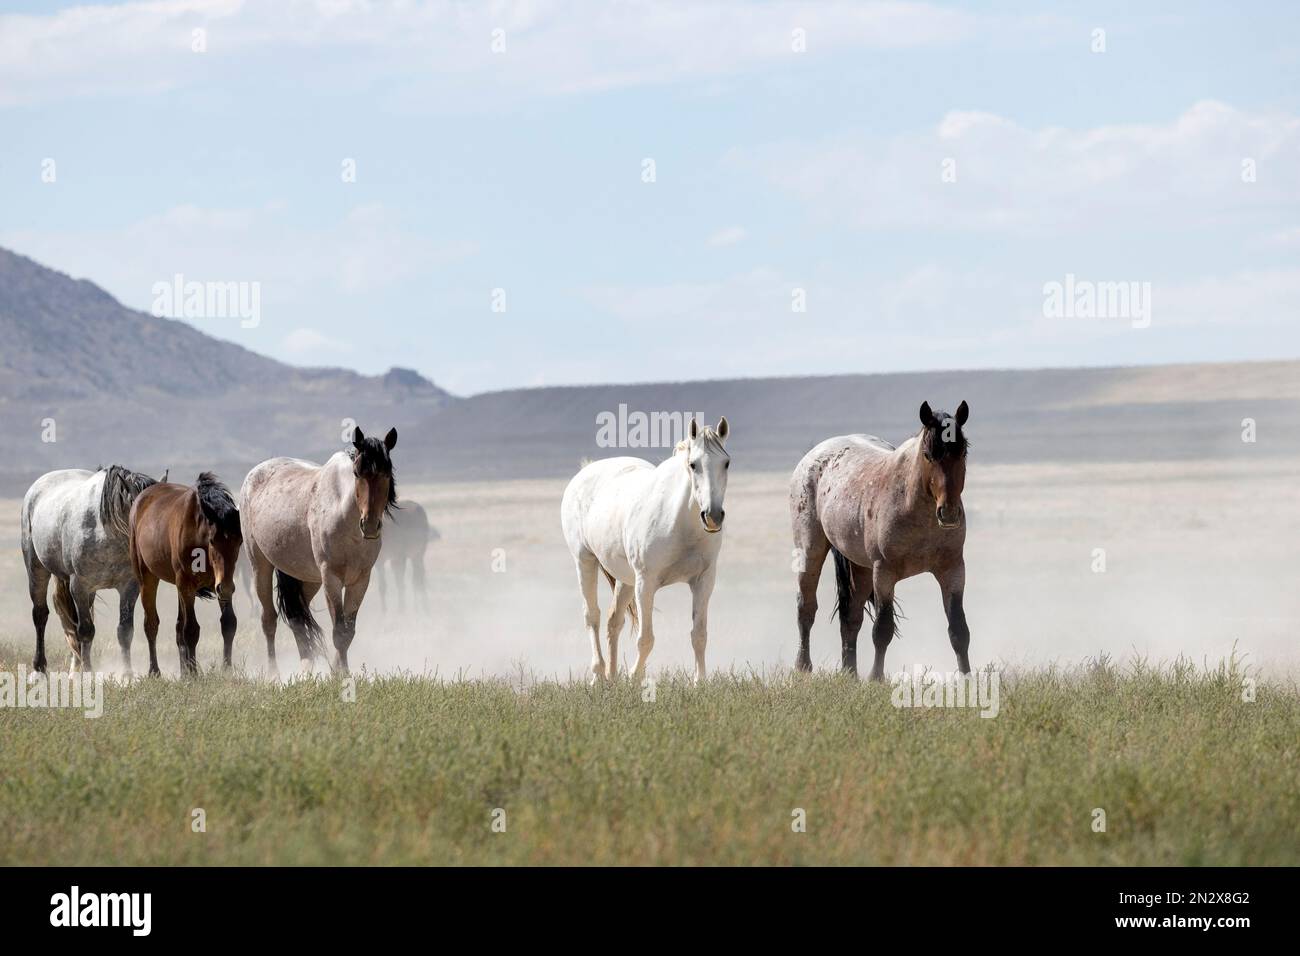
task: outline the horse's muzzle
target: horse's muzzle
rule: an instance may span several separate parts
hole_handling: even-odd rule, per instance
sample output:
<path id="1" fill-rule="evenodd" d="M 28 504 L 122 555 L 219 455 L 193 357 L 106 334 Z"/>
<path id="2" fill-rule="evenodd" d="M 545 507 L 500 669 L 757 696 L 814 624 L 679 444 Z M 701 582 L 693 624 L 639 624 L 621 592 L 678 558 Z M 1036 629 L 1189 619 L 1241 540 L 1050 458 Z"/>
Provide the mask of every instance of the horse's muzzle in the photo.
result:
<path id="1" fill-rule="evenodd" d="M 936 510 L 936 516 L 937 522 L 942 529 L 949 530 L 953 530 L 959 528 L 962 523 L 962 512 L 960 508 L 955 510 L 951 513 L 945 514 L 944 509 L 940 508 Z"/>
<path id="2" fill-rule="evenodd" d="M 705 530 L 710 533 L 718 533 L 721 529 L 722 523 L 725 518 L 725 510 L 719 509 L 716 516 L 707 511 L 701 511 L 700 516 Z"/>
<path id="3" fill-rule="evenodd" d="M 381 539 L 382 525 L 376 528 L 373 533 L 368 533 L 364 521 L 359 524 L 361 533 L 364 539 L 369 540 L 376 540 Z"/>

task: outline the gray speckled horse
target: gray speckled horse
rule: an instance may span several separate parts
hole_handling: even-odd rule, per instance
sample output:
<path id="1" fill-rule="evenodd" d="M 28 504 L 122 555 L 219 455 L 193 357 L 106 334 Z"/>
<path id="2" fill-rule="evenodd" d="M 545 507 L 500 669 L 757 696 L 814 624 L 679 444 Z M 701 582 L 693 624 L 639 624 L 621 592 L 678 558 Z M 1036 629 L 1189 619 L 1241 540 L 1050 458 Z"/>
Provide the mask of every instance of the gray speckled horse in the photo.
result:
<path id="1" fill-rule="evenodd" d="M 970 634 L 963 611 L 965 514 L 961 501 L 966 469 L 967 441 L 962 429 L 970 411 L 964 400 L 953 415 L 920 405 L 921 431 L 897 448 L 874 436 L 858 434 L 828 439 L 810 450 L 795 469 L 790 486 L 790 505 L 796 553 L 803 559 L 798 575 L 797 613 L 800 645 L 795 667 L 805 672 L 812 669 L 808 639 L 817 609 L 817 584 L 827 553 L 834 554 L 842 644 L 842 669 L 856 675 L 856 644 L 867 606 L 874 610 L 872 636 L 875 652 L 872 680 L 883 680 L 885 652 L 895 632 L 894 591 L 897 581 L 929 571 L 939 582 L 951 641 L 961 673 L 969 673 L 968 647 Z"/>
<path id="2" fill-rule="evenodd" d="M 117 465 L 95 471 L 71 469 L 47 473 L 31 485 L 23 501 L 20 523 L 21 548 L 28 579 L 36 637 L 34 670 L 46 670 L 44 634 L 49 615 L 48 586 L 52 576 L 55 580 L 54 605 L 72 653 L 71 670 L 91 670 L 91 647 L 94 636 L 93 603 L 96 591 L 107 589 L 119 591 L 120 606 L 117 636 L 127 674 L 131 672 L 130 651 L 139 586 L 133 573 L 128 546 L 128 521 L 132 503 L 142 490 L 155 483 L 152 478 Z"/>

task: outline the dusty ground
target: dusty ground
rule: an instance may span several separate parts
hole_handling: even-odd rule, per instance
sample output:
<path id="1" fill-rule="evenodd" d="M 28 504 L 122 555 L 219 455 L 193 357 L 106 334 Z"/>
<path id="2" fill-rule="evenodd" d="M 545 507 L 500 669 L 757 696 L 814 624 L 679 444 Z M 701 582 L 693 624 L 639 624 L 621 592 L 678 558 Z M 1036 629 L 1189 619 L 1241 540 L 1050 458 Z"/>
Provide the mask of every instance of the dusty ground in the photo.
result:
<path id="1" fill-rule="evenodd" d="M 971 662 L 1032 666 L 1049 662 L 1070 664 L 1101 654 L 1215 662 L 1235 652 L 1250 666 L 1278 675 L 1300 671 L 1297 626 L 1300 621 L 1300 502 L 1293 491 L 1300 460 L 1220 463 L 982 466 L 972 462 L 965 500 L 969 520 L 967 613 L 972 630 Z M 563 480 L 402 487 L 404 493 L 424 503 L 443 539 L 429 548 L 429 607 L 426 615 L 384 613 L 372 593 L 362 611 L 352 655 L 354 666 L 477 677 L 518 673 L 561 678 L 585 674 L 589 658 L 574 572 L 559 531 L 558 509 Z M 793 579 L 784 474 L 749 474 L 737 467 L 728 492 L 726 538 L 711 612 L 710 668 L 746 672 L 791 665 L 795 648 Z M 935 584 L 927 577 L 900 584 L 897 594 L 906 616 L 887 662 L 891 671 L 904 666 L 953 667 Z M 29 607 L 17 544 L 18 501 L 0 501 L 0 634 L 19 647 L 31 645 Z M 689 591 L 682 585 L 660 593 L 652 670 L 689 665 Z M 838 628 L 828 615 L 834 596 L 829 563 L 812 645 L 816 666 L 829 669 L 839 660 Z M 250 671 L 261 670 L 265 653 L 255 617 L 242 599 L 236 657 Z M 116 599 L 110 592 L 98 605 L 98 659 L 112 669 L 119 661 L 113 633 Z M 160 654 L 165 673 L 177 672 L 171 592 L 165 586 Z M 199 658 L 212 663 L 220 654 L 215 605 L 207 605 Z M 133 663 L 140 671 L 148 660 L 138 618 Z M 291 636 L 281 628 L 281 665 L 296 659 Z M 1105 572 L 1094 573 L 1095 549 L 1105 549 Z M 50 651 L 62 652 L 62 637 L 52 626 Z M 620 654 L 626 664 L 632 646 L 625 633 Z"/>

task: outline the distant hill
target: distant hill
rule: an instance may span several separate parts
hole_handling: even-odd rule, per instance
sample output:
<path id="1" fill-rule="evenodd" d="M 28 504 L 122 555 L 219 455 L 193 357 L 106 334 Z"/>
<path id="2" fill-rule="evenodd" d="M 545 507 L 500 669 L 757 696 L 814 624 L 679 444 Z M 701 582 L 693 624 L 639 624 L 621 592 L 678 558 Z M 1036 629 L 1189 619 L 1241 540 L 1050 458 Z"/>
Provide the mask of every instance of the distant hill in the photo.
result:
<path id="1" fill-rule="evenodd" d="M 870 432 L 897 443 L 919 430 L 917 411 L 922 399 L 950 411 L 964 398 L 972 408 L 968 430 L 978 462 L 1187 460 L 1199 458 L 1300 455 L 1300 361 L 1122 368 L 958 371 L 541 388 L 480 394 L 443 407 L 420 428 L 427 440 L 406 451 L 407 466 L 449 477 L 506 478 L 573 474 L 580 460 L 624 453 L 661 461 L 668 449 L 608 449 L 597 445 L 597 416 L 627 404 L 629 411 L 700 412 L 711 425 L 724 413 L 732 426 L 732 457 L 747 468 L 788 470 L 821 438 L 852 432 Z M 1255 420 L 1257 442 L 1242 442 L 1242 420 Z"/>
<path id="2" fill-rule="evenodd" d="M 341 419 L 354 418 L 368 431 L 399 427 L 398 470 L 402 478 L 468 480 L 566 476 L 575 472 L 581 459 L 627 453 L 659 461 L 669 449 L 602 447 L 597 441 L 599 415 L 700 412 L 712 425 L 722 413 L 732 422 L 732 455 L 743 468 L 789 470 L 809 447 L 829 435 L 866 430 L 896 442 L 917 430 L 916 410 L 922 400 L 951 410 L 963 398 L 973 407 L 969 430 L 976 462 L 1167 460 L 1300 455 L 1300 361 L 1123 368 L 955 371 L 522 389 L 455 398 L 412 370 L 396 368 L 381 376 L 364 376 L 346 369 L 293 367 L 206 335 L 190 325 L 128 310 L 91 282 L 72 278 L 0 249 L 0 494 L 16 495 L 45 470 L 118 461 L 157 474 L 166 468 L 183 481 L 210 467 L 236 485 L 250 465 L 277 454 L 322 459 L 340 447 Z M 1257 442 L 1241 442 L 1242 420 L 1254 419 Z M 42 421 L 55 420 L 57 442 L 42 442 Z"/>
<path id="3" fill-rule="evenodd" d="M 337 368 L 296 368 L 207 335 L 187 324 L 127 309 L 92 282 L 72 278 L 0 248 L 0 493 L 12 493 L 46 470 L 118 461 L 156 474 L 169 467 L 175 476 L 189 482 L 201 468 L 213 468 L 234 484 L 254 462 L 280 453 L 320 458 L 338 448 L 342 418 L 353 417 L 365 429 L 410 428 L 455 398 L 411 370 L 396 369 L 376 378 Z M 54 420 L 56 442 L 44 443 L 42 421 Z"/>

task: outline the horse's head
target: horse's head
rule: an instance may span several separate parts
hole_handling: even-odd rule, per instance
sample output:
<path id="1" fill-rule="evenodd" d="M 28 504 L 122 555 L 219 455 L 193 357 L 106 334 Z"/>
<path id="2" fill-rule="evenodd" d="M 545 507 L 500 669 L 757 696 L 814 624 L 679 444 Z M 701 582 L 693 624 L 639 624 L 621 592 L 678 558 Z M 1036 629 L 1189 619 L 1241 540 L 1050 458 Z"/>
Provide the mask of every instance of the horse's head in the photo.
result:
<path id="1" fill-rule="evenodd" d="M 354 429 L 352 457 L 355 501 L 360 515 L 360 529 L 363 537 L 373 540 L 380 537 L 383 516 L 396 505 L 397 493 L 390 453 L 397 443 L 397 430 L 392 428 L 383 439 L 365 437 L 359 427 Z"/>
<path id="2" fill-rule="evenodd" d="M 962 400 L 954 416 L 942 411 L 932 411 L 927 401 L 921 405 L 919 415 L 923 430 L 919 437 L 922 455 L 919 460 L 925 490 L 934 501 L 936 518 L 940 527 L 953 530 L 962 526 L 964 519 L 961 497 L 964 486 L 968 443 L 962 429 L 970 413 L 967 403 Z"/>
<path id="3" fill-rule="evenodd" d="M 215 580 L 215 589 L 220 599 L 228 600 L 232 598 L 235 588 L 235 569 L 243 542 L 240 514 L 228 489 L 212 473 L 204 472 L 199 476 L 195 489 L 204 519 L 203 531 L 205 535 L 209 564 Z"/>
<path id="4" fill-rule="evenodd" d="M 720 531 L 726 513 L 723 507 L 730 458 L 723 446 L 729 432 L 728 420 L 722 416 L 716 429 L 699 426 L 694 418 L 690 422 L 688 439 L 682 443 L 685 449 L 684 459 L 690 476 L 692 504 L 697 509 L 706 532 L 714 533 Z"/>

